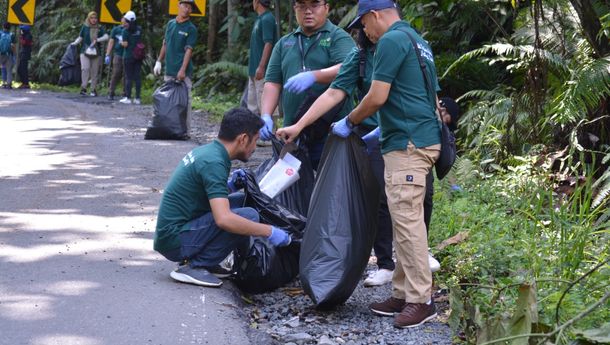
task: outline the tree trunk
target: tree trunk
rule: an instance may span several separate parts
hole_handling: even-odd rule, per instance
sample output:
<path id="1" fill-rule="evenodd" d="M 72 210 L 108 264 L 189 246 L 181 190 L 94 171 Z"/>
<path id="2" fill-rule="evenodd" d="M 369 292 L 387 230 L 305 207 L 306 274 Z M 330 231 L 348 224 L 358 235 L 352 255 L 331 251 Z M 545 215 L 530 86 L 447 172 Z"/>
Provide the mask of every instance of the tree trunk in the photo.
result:
<path id="1" fill-rule="evenodd" d="M 235 42 L 234 35 L 234 31 L 233 31 L 237 24 L 237 19 L 238 15 L 237 11 L 238 1 L 236 0 L 227 0 L 227 18 L 228 22 L 227 31 L 227 45 L 229 50 L 233 49 Z"/>
<path id="2" fill-rule="evenodd" d="M 219 6 L 211 1 L 209 5 L 208 22 L 207 44 L 206 59 L 206 63 L 212 63 L 214 59 L 214 55 L 216 43 L 216 39 L 218 28 L 217 29 L 219 10 Z"/>
<path id="3" fill-rule="evenodd" d="M 610 53 L 610 44 L 607 37 L 602 33 L 598 40 L 597 36 L 600 32 L 601 28 L 600 20 L 590 0 L 570 0 L 571 3 L 579 16 L 580 22 L 584 35 L 595 51 L 596 58 L 600 58 Z"/>
<path id="4" fill-rule="evenodd" d="M 282 37 L 281 28 L 281 19 L 280 21 L 281 15 L 280 6 L 281 0 L 276 0 L 275 3 L 275 12 L 276 24 L 277 38 Z"/>

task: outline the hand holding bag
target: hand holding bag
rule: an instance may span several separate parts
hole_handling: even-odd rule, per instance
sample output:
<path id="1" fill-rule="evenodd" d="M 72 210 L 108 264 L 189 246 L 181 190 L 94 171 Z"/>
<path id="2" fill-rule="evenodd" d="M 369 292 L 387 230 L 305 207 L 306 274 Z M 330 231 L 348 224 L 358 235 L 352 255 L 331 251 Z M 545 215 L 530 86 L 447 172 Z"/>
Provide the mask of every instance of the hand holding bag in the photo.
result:
<path id="1" fill-rule="evenodd" d="M 84 53 L 87 57 L 93 58 L 97 56 L 97 50 L 95 46 L 96 45 L 92 45 L 88 47 L 87 47 Z"/>

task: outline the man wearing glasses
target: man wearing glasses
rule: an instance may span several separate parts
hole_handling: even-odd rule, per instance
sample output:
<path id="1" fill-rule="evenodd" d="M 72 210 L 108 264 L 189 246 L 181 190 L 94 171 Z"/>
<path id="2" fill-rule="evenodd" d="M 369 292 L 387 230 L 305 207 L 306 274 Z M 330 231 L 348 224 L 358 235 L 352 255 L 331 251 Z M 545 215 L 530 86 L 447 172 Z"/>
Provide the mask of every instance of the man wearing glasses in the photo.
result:
<path id="1" fill-rule="evenodd" d="M 284 114 L 284 127 L 295 123 L 297 110 L 306 97 L 303 91 L 311 88 L 312 92 L 320 94 L 326 90 L 336 75 L 342 62 L 348 54 L 355 46 L 353 39 L 342 29 L 331 23 L 328 19 L 329 5 L 323 0 L 295 0 L 293 3 L 297 21 L 299 26 L 296 30 L 282 37 L 273 49 L 266 73 L 261 108 L 262 118 L 265 122 L 265 126 L 261 129 L 261 139 L 270 140 L 273 135 L 273 121 L 271 115 L 278 105 L 281 96 L 282 105 Z M 317 167 L 325 140 L 320 141 L 308 144 L 310 157 L 314 168 Z M 335 120 L 342 118 L 351 110 L 351 104 L 346 102 Z"/>

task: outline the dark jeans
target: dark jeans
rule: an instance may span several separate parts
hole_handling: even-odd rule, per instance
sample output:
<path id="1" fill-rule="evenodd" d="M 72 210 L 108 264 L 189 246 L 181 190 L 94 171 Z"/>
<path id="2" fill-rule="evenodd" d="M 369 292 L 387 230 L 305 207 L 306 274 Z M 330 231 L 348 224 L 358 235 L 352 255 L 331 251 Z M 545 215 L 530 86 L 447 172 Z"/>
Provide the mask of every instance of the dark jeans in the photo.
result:
<path id="1" fill-rule="evenodd" d="M 109 88 L 109 95 L 114 96 L 117 85 L 122 78 L 123 80 L 123 95 L 125 95 L 126 85 L 125 86 L 126 80 L 123 76 L 123 70 L 124 68 L 123 63 L 123 59 L 121 56 L 114 54 L 112 62 L 112 75 Z"/>
<path id="2" fill-rule="evenodd" d="M 21 55 L 20 58 L 18 67 L 17 71 L 19 78 L 20 82 L 24 84 L 29 84 L 29 75 L 28 66 L 30 57 L 26 55 Z"/>
<path id="3" fill-rule="evenodd" d="M 125 95 L 127 98 L 131 98 L 131 91 L 134 80 L 135 82 L 136 95 L 135 98 L 139 99 L 141 91 L 141 73 L 142 61 L 131 58 L 127 58 L 129 59 L 124 59 L 124 69 L 126 80 L 126 88 Z"/>
<path id="4" fill-rule="evenodd" d="M 160 253 L 169 260 L 175 262 L 181 262 L 187 260 L 191 267 L 210 267 L 218 265 L 224 259 L 235 249 L 240 246 L 249 244 L 249 236 L 240 235 L 228 232 L 218 227 L 215 222 L 212 213 L 210 212 L 200 217 L 189 222 L 190 226 L 189 230 L 181 232 L 179 236 L 181 244 L 181 248 L 166 252 Z M 229 200 L 231 211 L 240 216 L 255 222 L 259 222 L 259 215 L 257 211 L 249 207 L 242 207 L 245 197 L 243 193 L 236 193 L 229 195 Z"/>
<path id="5" fill-rule="evenodd" d="M 373 247 L 377 261 L 378 268 L 383 269 L 394 270 L 395 264 L 392 257 L 393 251 L 392 243 L 393 239 L 392 224 L 391 218 L 387 202 L 387 197 L 385 193 L 384 170 L 385 166 L 381 151 L 380 141 L 376 141 L 368 150 L 371 167 L 381 189 L 380 204 L 378 214 L 378 230 Z M 433 203 L 433 183 L 434 179 L 432 170 L 426 177 L 426 193 L 424 199 L 424 220 L 428 231 L 432 215 Z M 363 136 L 373 128 L 366 128 L 361 126 L 355 131 L 359 136 Z"/>

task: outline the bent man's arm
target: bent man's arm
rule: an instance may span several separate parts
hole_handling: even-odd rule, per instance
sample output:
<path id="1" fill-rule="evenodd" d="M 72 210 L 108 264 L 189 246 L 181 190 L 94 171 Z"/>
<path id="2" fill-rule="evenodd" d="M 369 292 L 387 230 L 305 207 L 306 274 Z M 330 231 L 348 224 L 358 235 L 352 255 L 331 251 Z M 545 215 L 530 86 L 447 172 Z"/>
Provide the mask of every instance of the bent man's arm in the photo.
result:
<path id="1" fill-rule="evenodd" d="M 241 235 L 260 236 L 269 237 L 271 234 L 271 226 L 269 225 L 253 222 L 234 213 L 230 210 L 229 200 L 226 198 L 215 198 L 210 200 L 210 203 L 214 220 L 217 225 L 222 229 L 229 232 Z"/>

